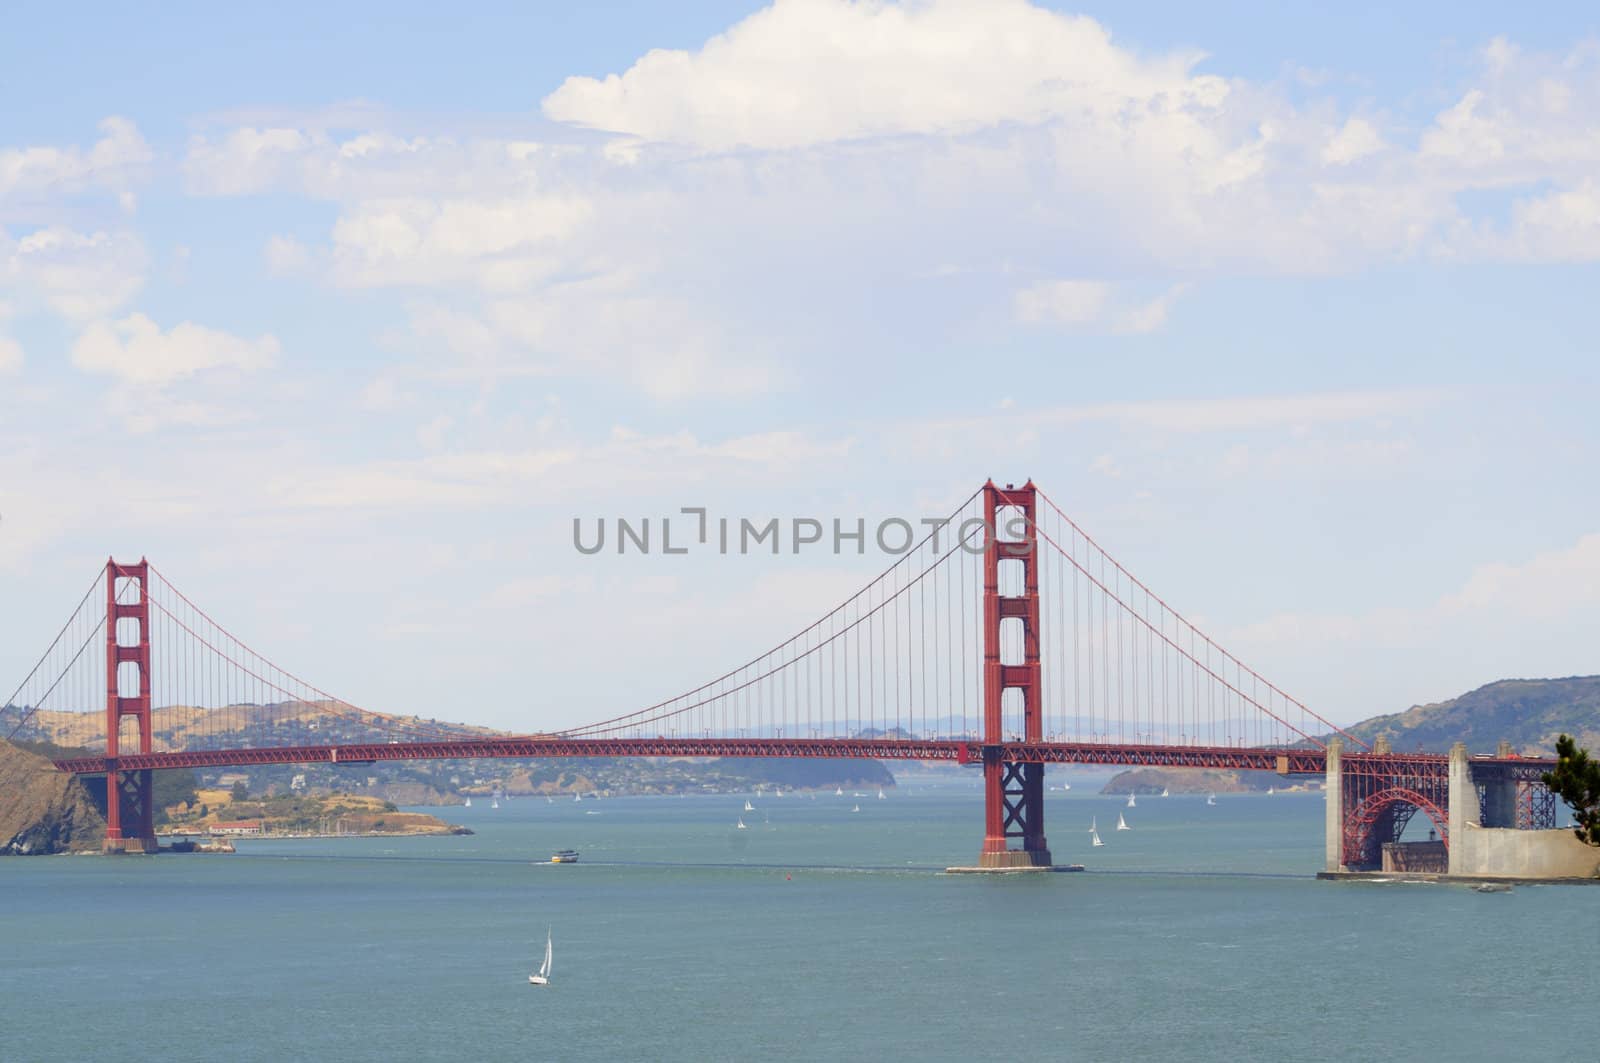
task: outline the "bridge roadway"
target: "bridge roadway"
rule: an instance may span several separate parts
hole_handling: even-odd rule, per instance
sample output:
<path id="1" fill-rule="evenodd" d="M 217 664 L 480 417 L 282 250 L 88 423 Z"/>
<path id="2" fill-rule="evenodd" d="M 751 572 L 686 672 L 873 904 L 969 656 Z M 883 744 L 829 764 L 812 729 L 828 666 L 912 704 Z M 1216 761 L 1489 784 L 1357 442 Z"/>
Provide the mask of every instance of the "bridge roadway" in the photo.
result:
<path id="1" fill-rule="evenodd" d="M 56 760 L 57 769 L 76 774 L 98 774 L 156 769 L 226 767 L 270 764 L 359 763 L 468 758 L 759 757 L 913 760 L 981 764 L 986 747 L 980 741 L 961 739 L 691 738 L 571 738 L 558 735 L 530 735 L 436 741 L 199 750 L 122 755 L 113 761 L 102 756 Z M 1294 775 L 1323 774 L 1327 757 L 1322 749 L 1043 742 L 1013 742 L 998 744 L 999 760 L 1016 763 L 1072 764 L 1269 771 Z M 1345 753 L 1345 762 L 1370 761 L 1369 767 L 1419 775 L 1445 775 L 1449 761 L 1445 754 Z M 1554 767 L 1554 761 L 1514 758 L 1474 758 L 1475 766 L 1501 767 L 1520 776 Z"/>

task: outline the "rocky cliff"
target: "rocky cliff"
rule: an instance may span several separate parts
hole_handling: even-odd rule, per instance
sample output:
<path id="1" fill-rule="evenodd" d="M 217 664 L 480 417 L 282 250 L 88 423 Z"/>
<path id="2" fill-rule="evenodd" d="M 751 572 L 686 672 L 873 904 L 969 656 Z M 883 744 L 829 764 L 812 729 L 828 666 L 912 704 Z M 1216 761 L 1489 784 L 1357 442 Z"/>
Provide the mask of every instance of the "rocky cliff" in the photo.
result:
<path id="1" fill-rule="evenodd" d="M 57 772 L 49 760 L 0 740 L 0 854 L 41 854 L 96 850 L 102 845 L 105 821 L 78 778 Z"/>

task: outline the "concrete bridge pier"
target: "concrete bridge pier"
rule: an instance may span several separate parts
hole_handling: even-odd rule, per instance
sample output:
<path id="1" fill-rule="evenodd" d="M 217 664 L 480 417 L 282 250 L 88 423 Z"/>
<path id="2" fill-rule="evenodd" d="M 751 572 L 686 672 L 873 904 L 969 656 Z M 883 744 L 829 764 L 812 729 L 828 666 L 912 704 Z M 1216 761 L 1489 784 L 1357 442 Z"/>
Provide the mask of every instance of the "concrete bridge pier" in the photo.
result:
<path id="1" fill-rule="evenodd" d="M 1343 863 L 1343 781 L 1341 761 L 1342 753 L 1342 741 L 1336 737 L 1329 741 L 1326 751 L 1325 798 L 1325 871 L 1338 872 L 1345 870 Z"/>

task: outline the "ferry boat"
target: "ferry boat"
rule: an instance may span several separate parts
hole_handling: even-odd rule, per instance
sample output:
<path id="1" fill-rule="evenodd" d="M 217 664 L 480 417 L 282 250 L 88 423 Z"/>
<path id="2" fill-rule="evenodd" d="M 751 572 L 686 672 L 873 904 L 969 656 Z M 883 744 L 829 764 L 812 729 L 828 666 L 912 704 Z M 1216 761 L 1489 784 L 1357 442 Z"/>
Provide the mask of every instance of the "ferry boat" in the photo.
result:
<path id="1" fill-rule="evenodd" d="M 553 854 L 550 860 L 551 863 L 574 863 L 579 861 L 579 851 L 569 849 L 564 849 Z"/>

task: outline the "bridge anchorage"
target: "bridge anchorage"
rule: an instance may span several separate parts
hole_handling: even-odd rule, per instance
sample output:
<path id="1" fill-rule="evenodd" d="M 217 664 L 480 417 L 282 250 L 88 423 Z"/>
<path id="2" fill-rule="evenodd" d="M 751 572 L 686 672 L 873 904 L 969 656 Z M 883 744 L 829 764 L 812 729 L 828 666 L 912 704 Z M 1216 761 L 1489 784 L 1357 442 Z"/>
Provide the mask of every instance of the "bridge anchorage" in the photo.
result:
<path id="1" fill-rule="evenodd" d="M 1463 869 L 1496 866 L 1494 853 L 1526 850 L 1527 838 L 1502 839 L 1496 830 L 1553 826 L 1556 805 L 1537 779 L 1550 762 L 1500 755 L 1395 754 L 1382 744 L 1371 750 L 1245 665 L 1129 573 L 1030 480 L 1020 487 L 987 482 L 866 586 L 788 640 L 698 686 L 652 705 L 560 732 L 515 735 L 361 710 L 277 666 L 215 622 L 148 562 L 106 564 L 48 650 L 0 710 L 0 735 L 88 748 L 93 754 L 56 760 L 58 770 L 107 779 L 106 851 L 156 852 L 154 770 L 488 758 L 667 757 L 789 757 L 935 761 L 972 765 L 983 773 L 984 831 L 975 866 L 955 870 L 997 873 L 1057 870 L 1045 831 L 1044 772 L 1050 763 L 1277 772 L 1327 780 L 1327 873 L 1413 864 Z M 1436 838 L 1420 847 L 1398 841 L 1406 822 L 1419 810 L 1432 821 Z"/>

